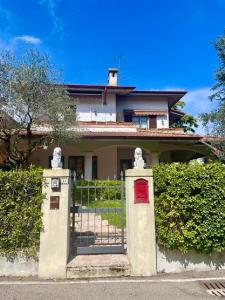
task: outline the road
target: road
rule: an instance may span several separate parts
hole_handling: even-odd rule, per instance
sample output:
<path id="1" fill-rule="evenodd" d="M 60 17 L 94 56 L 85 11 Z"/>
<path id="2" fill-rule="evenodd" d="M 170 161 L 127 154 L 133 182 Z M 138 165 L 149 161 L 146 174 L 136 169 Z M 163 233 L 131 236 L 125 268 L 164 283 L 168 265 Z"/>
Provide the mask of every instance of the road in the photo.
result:
<path id="1" fill-rule="evenodd" d="M 135 299 L 140 300 L 150 299 L 157 300 L 168 300 L 211 299 L 215 299 L 218 297 L 213 297 L 207 294 L 206 290 L 202 286 L 201 282 L 196 279 L 190 280 L 186 279 L 182 280 L 177 279 L 167 280 L 130 279 L 126 280 L 121 280 L 118 279 L 114 280 L 82 281 L 52 282 L 44 281 L 40 282 L 34 281 L 0 281 L 0 300 L 40 300 L 44 299 L 51 300 L 56 300 L 60 299 L 67 300 L 87 300 L 110 300 L 114 299 L 129 300 Z"/>

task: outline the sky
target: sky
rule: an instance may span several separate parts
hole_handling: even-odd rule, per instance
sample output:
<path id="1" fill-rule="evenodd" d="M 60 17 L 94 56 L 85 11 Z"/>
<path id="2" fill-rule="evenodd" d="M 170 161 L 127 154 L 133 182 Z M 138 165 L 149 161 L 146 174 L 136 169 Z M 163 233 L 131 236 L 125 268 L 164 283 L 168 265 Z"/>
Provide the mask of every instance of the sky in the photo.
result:
<path id="1" fill-rule="evenodd" d="M 64 83 L 97 84 L 105 84 L 107 80 L 107 68 L 112 67 L 120 67 L 120 77 L 119 84 L 135 86 L 139 89 L 166 89 L 170 90 L 185 89 L 189 93 L 183 98 L 186 102 L 185 111 L 196 116 L 200 113 L 209 111 L 213 105 L 208 99 L 211 88 L 215 82 L 214 73 L 219 64 L 214 46 L 214 43 L 218 37 L 224 34 L 225 24 L 225 0 L 142 0 L 138 1 L 128 0 L 0 0 L 0 49 L 8 49 L 16 53 L 27 48 L 35 47 L 41 51 L 49 54 L 56 68 L 64 71 Z M 202 132 L 201 125 L 198 131 Z"/>

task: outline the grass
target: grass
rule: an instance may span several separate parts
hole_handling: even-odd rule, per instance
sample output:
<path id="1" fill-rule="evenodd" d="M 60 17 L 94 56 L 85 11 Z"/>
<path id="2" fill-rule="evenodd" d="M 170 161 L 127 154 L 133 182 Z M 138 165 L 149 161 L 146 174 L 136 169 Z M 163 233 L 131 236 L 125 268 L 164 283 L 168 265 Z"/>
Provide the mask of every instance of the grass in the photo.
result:
<path id="1" fill-rule="evenodd" d="M 88 206 L 88 207 L 99 208 L 120 208 L 121 206 L 121 200 L 99 200 L 95 201 L 91 201 Z M 109 212 L 104 213 L 100 213 L 102 220 L 107 220 L 111 226 L 112 224 L 118 228 L 121 228 L 122 219 L 121 217 L 121 213 L 119 212 Z M 124 227 L 125 225 L 126 220 L 125 209 L 125 204 L 124 206 Z"/>
<path id="2" fill-rule="evenodd" d="M 99 186 L 98 185 L 99 182 L 102 186 L 102 189 L 92 189 L 94 188 L 86 189 L 74 188 L 74 198 L 78 200 L 78 203 L 82 203 L 82 206 L 93 208 L 121 208 L 121 199 L 120 201 L 121 194 L 121 190 L 118 186 L 120 183 L 120 181 L 105 181 L 105 186 L 103 181 L 96 181 L 93 183 L 89 183 L 87 184 Z M 108 220 L 109 224 L 121 228 L 122 219 L 121 216 L 121 212 L 107 212 L 105 213 L 100 213 L 102 220 Z M 124 227 L 126 222 L 125 209 L 125 203 L 124 206 Z M 113 186 L 116 184 L 118 185 L 114 188 L 107 188 L 107 184 Z M 88 185 L 83 181 L 78 184 L 78 186 Z"/>

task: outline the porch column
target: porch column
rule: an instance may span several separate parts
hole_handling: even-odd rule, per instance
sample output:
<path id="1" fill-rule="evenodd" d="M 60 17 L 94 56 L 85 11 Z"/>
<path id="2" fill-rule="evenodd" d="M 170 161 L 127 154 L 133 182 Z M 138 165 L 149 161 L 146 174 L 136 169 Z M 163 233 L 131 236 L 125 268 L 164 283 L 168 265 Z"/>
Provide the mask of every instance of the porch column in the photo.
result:
<path id="1" fill-rule="evenodd" d="M 92 152 L 86 152 L 85 155 L 85 163 L 84 161 L 85 167 L 85 176 L 84 176 L 85 178 L 83 179 L 88 180 L 92 180 Z"/>
<path id="2" fill-rule="evenodd" d="M 126 207 L 127 251 L 128 256 L 131 266 L 131 275 L 136 276 L 151 276 L 156 274 L 156 252 L 155 229 L 154 202 L 153 179 L 153 174 L 151 169 L 128 169 L 126 172 Z"/>
<path id="3" fill-rule="evenodd" d="M 42 190 L 45 197 L 42 206 L 42 217 L 43 229 L 40 233 L 40 241 L 39 264 L 38 277 L 47 279 L 58 278 L 62 279 L 66 278 L 66 270 L 69 254 L 70 232 L 70 200 L 71 190 L 70 171 L 66 169 L 62 169 L 45 169 L 43 172 L 43 185 Z M 57 184 L 55 188 L 53 184 L 53 179 Z"/>
<path id="4" fill-rule="evenodd" d="M 151 152 L 152 164 L 152 165 L 156 165 L 159 164 L 159 160 L 160 152 Z"/>

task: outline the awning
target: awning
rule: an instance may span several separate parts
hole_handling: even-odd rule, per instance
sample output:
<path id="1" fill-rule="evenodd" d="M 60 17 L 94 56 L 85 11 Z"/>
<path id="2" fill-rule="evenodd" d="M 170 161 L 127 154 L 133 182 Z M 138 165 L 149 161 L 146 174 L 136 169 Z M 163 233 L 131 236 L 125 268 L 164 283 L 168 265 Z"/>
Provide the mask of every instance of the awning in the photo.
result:
<path id="1" fill-rule="evenodd" d="M 145 110 L 126 110 L 123 112 L 128 113 L 129 113 L 133 115 L 134 116 L 163 116 L 167 115 L 167 111 L 161 111 Z"/>

